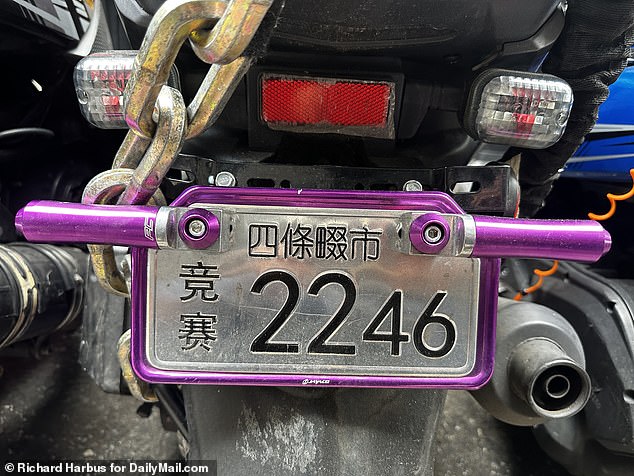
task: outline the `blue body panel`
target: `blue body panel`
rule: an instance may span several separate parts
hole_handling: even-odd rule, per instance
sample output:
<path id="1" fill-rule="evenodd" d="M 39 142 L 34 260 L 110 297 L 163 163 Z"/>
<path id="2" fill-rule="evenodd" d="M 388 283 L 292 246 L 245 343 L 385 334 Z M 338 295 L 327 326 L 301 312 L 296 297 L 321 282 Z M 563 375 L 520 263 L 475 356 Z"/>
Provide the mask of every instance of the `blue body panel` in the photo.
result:
<path id="1" fill-rule="evenodd" d="M 634 66 L 626 68 L 620 77 L 610 88 L 610 95 L 608 99 L 599 109 L 599 119 L 591 134 L 587 135 L 586 140 L 578 150 L 573 158 L 569 160 L 562 175 L 566 177 L 590 178 L 626 182 L 631 180 L 629 170 L 634 168 Z"/>

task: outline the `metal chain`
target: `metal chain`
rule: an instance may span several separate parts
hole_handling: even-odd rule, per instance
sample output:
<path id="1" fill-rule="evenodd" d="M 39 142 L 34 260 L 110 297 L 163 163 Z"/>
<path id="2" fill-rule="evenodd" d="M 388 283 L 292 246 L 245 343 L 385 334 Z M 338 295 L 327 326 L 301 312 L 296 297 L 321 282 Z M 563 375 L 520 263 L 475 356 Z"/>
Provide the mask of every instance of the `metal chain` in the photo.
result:
<path id="1" fill-rule="evenodd" d="M 125 117 L 130 129 L 116 155 L 112 169 L 97 176 L 86 186 L 82 203 L 111 203 L 115 198 L 118 205 L 145 204 L 151 199 L 157 204 L 164 204 L 165 200 L 158 188 L 180 151 L 184 140 L 200 134 L 215 122 L 243 76 L 250 67 L 252 58 L 241 56 L 255 34 L 273 0 L 168 0 L 158 10 L 149 26 L 133 67 L 125 92 Z M 171 68 L 182 45 L 188 38 L 197 57 L 212 65 L 190 105 L 186 108 L 180 92 L 166 85 Z M 101 285 L 108 291 L 121 295 L 128 295 L 127 283 L 116 265 L 114 250 L 111 246 L 89 245 L 94 271 Z"/>
<path id="2" fill-rule="evenodd" d="M 128 126 L 138 134 L 148 138 L 153 136 L 155 126 L 152 116 L 157 97 L 161 89 L 167 82 L 171 68 L 182 44 L 189 38 L 196 54 L 201 60 L 214 65 L 229 65 L 240 56 L 254 35 L 273 0 L 233 0 L 229 2 L 209 0 L 168 0 L 157 12 L 148 28 L 144 40 L 135 60 L 132 72 L 125 91 L 126 100 L 125 115 Z M 234 84 L 235 76 L 245 69 L 235 65 L 229 68 L 216 67 L 217 72 L 211 73 L 219 92 L 224 92 L 229 81 Z M 190 113 L 190 123 L 202 132 L 207 126 L 204 122 L 208 114 L 197 114 L 198 108 Z M 208 109 L 216 107 L 218 103 L 209 103 L 202 101 L 212 81 L 205 81 L 198 93 L 200 106 Z M 217 71 L 224 68 L 223 75 Z"/>
<path id="3" fill-rule="evenodd" d="M 180 91 L 164 85 L 158 97 L 155 117 L 158 119 L 155 135 L 135 169 L 127 168 L 112 169 L 95 177 L 86 187 L 82 199 L 82 203 L 109 203 L 118 196 L 117 205 L 132 205 L 145 204 L 154 195 L 171 165 L 181 151 L 186 121 L 186 109 Z M 121 295 L 128 295 L 128 290 L 124 278 L 117 267 L 113 247 L 100 245 L 88 245 L 95 273 L 102 286 L 109 291 Z M 137 149 L 129 148 L 127 141 L 124 141 L 122 154 L 118 153 L 114 163 L 133 166 L 139 153 Z M 165 200 L 161 195 L 154 200 L 163 206 Z"/>

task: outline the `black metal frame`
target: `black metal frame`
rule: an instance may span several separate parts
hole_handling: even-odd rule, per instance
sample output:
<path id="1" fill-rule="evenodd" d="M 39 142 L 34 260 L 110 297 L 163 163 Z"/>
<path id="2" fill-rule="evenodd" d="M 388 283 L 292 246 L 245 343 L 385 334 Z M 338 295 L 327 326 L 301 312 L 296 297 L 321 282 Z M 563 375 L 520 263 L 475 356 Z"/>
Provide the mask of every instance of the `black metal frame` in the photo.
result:
<path id="1" fill-rule="evenodd" d="M 411 180 L 417 180 L 422 186 L 423 190 L 435 190 L 448 193 L 466 212 L 506 216 L 513 216 L 516 210 L 519 193 L 518 183 L 512 168 L 506 165 L 459 166 L 429 169 L 410 169 L 351 167 L 324 165 L 304 166 L 255 162 L 231 162 L 217 161 L 189 155 L 181 155 L 174 164 L 173 169 L 166 179 L 163 188 L 168 198 L 174 198 L 187 187 L 193 185 L 209 185 L 208 178 L 223 171 L 232 173 L 236 179 L 236 185 L 242 187 L 266 187 L 308 189 L 402 190 L 405 183 Z M 473 183 L 471 191 L 463 192 L 456 190 L 456 184 Z"/>

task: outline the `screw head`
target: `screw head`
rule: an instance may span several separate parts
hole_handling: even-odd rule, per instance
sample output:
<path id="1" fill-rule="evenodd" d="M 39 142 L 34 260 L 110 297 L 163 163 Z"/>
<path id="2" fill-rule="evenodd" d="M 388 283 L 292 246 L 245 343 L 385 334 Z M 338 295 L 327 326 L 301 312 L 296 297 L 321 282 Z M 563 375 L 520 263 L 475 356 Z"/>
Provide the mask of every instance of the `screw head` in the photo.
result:
<path id="1" fill-rule="evenodd" d="M 233 174 L 229 172 L 224 171 L 217 174 L 215 178 L 215 185 L 221 187 L 232 187 L 236 185 L 236 179 Z"/>
<path id="2" fill-rule="evenodd" d="M 180 238 L 189 249 L 204 249 L 208 248 L 218 240 L 220 233 L 220 223 L 217 217 L 211 211 L 204 209 L 192 208 L 185 212 L 180 218 L 177 226 L 178 234 Z"/>
<path id="3" fill-rule="evenodd" d="M 436 244 L 443 240 L 444 234 L 442 228 L 435 224 L 431 224 L 424 228 L 423 233 L 423 239 L 429 244 Z"/>
<path id="4" fill-rule="evenodd" d="M 449 222 L 440 214 L 429 212 L 419 216 L 412 221 L 409 231 L 409 236 L 412 246 L 418 251 L 425 254 L 437 254 L 441 252 L 449 242 L 451 232 Z"/>
<path id="5" fill-rule="evenodd" d="M 409 180 L 404 184 L 403 189 L 404 191 L 411 192 L 419 192 L 423 190 L 422 184 L 419 181 L 415 180 Z"/>
<path id="6" fill-rule="evenodd" d="M 205 235 L 207 231 L 207 227 L 205 223 L 200 219 L 193 219 L 188 223 L 187 228 L 187 232 L 191 237 L 195 238 L 199 238 Z"/>

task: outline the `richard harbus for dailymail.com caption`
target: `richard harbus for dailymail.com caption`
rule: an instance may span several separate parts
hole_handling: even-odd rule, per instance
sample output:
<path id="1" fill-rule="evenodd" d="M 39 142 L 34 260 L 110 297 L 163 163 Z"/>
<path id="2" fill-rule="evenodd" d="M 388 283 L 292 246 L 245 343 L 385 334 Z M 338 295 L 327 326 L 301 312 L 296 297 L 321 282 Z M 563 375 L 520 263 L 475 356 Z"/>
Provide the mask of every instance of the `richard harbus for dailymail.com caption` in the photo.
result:
<path id="1" fill-rule="evenodd" d="M 11 461 L 4 464 L 5 474 L 69 474 L 85 476 L 102 475 L 106 476 L 119 474 L 124 475 L 155 476 L 164 474 L 191 475 L 197 474 L 217 476 L 216 461 L 185 462 L 175 461 L 68 461 L 44 462 L 29 462 Z"/>

